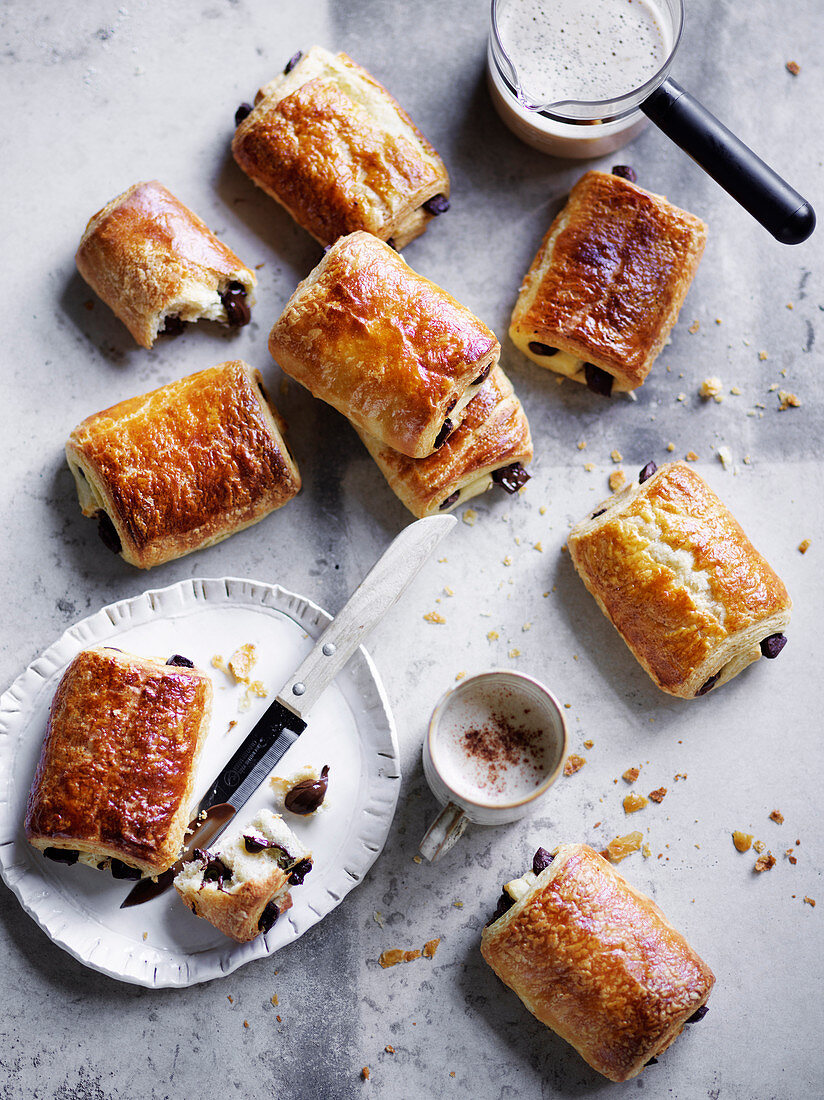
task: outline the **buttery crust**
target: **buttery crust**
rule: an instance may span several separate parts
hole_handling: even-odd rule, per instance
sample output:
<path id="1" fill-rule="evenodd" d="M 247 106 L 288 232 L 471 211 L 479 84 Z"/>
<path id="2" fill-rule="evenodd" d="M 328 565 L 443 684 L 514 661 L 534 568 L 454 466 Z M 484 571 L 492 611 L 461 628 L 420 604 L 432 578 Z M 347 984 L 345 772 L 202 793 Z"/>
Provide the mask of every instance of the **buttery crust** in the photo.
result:
<path id="1" fill-rule="evenodd" d="M 269 350 L 281 367 L 310 391 L 348 417 L 356 427 L 403 454 L 419 459 L 433 452 L 447 418 L 457 427 L 474 392 L 471 384 L 499 360 L 500 346 L 494 334 L 472 313 L 441 288 L 411 269 L 394 250 L 367 232 L 357 232 L 338 240 L 314 270 L 300 283 L 269 335 Z"/>
<path id="2" fill-rule="evenodd" d="M 291 872 L 298 863 L 308 862 L 311 870 L 311 854 L 285 824 L 280 816 L 264 808 L 252 823 L 229 841 L 186 863 L 174 880 L 174 885 L 183 902 L 198 916 L 210 922 L 224 934 L 239 942 L 247 942 L 259 936 L 267 922 L 264 912 L 270 905 L 277 908 L 268 910 L 272 923 L 293 905 L 289 888 Z M 246 850 L 243 837 L 247 833 L 262 837 L 281 846 L 251 853 Z M 222 881 L 204 879 L 204 873 L 212 859 L 219 860 L 230 874 Z"/>
<path id="3" fill-rule="evenodd" d="M 191 322 L 205 317 L 226 324 L 230 322 L 221 296 L 233 282 L 245 288 L 247 305 L 254 304 L 255 275 L 208 227 L 157 180 L 137 183 L 107 204 L 89 220 L 75 257 L 81 276 L 126 325 L 139 345 L 150 349 L 168 316 Z"/>
<path id="4" fill-rule="evenodd" d="M 690 1016 L 705 1003 L 714 983 L 713 974 L 652 900 L 630 885 L 608 862 L 585 844 L 560 845 L 550 866 L 540 873 L 531 890 L 482 933 L 481 952 L 494 971 L 519 997 L 530 1012 L 575 1048 L 590 1066 L 614 1082 L 624 1081 L 639 1074 L 649 1059 L 661 1053 L 677 1038 Z"/>
<path id="5" fill-rule="evenodd" d="M 423 459 L 413 459 L 394 450 L 360 430 L 360 436 L 393 491 L 407 508 L 417 517 L 445 513 L 493 486 L 492 472 L 516 463 L 527 464 L 533 457 L 532 442 L 527 418 L 508 378 L 497 364 L 467 406 L 465 416 L 461 424 L 437 451 Z"/>
<path id="6" fill-rule="evenodd" d="M 510 337 L 521 352 L 540 365 L 585 383 L 585 361 L 612 376 L 612 390 L 629 391 L 642 384 L 668 338 L 703 254 L 708 229 L 700 219 L 622 178 L 603 172 L 589 171 L 574 186 L 565 207 L 554 220 L 524 280 L 511 318 Z M 566 354 L 542 356 L 528 347 L 535 342 Z"/>
<path id="7" fill-rule="evenodd" d="M 424 231 L 432 216 L 422 205 L 437 194 L 449 195 L 449 179 L 442 160 L 398 104 L 372 76 L 343 53 L 335 55 L 315 45 L 290 72 L 271 81 L 258 92 L 253 111 L 239 124 L 232 143 L 233 156 L 241 169 L 323 245 L 331 244 L 340 236 L 363 229 L 401 248 Z"/>
<path id="8" fill-rule="evenodd" d="M 32 844 L 39 849 L 55 848 L 74 850 L 100 861 L 115 858 L 152 876 L 163 872 L 177 859 L 189 821 L 197 764 L 211 716 L 212 687 L 208 675 L 194 668 L 179 667 L 101 646 L 81 651 L 65 671 L 52 703 L 45 740 L 28 800 L 24 831 Z"/>
<path id="9" fill-rule="evenodd" d="M 641 485 L 637 481 L 603 503 L 573 529 L 568 538 L 570 556 L 585 585 L 659 688 L 677 697 L 692 698 L 715 676 L 719 677 L 710 687 L 725 683 L 761 656 L 760 642 L 784 631 L 789 621 L 792 603 L 783 582 L 755 549 L 731 513 L 696 472 L 683 462 L 665 465 Z"/>
<path id="10" fill-rule="evenodd" d="M 211 545 L 254 523 L 289 501 L 301 489 L 300 475 L 281 434 L 284 425 L 262 387 L 261 374 L 242 361 L 228 361 L 141 396 L 129 399 L 84 420 L 71 434 L 66 449 L 68 464 L 74 474 L 83 515 L 108 514 L 125 560 L 144 569 Z"/>

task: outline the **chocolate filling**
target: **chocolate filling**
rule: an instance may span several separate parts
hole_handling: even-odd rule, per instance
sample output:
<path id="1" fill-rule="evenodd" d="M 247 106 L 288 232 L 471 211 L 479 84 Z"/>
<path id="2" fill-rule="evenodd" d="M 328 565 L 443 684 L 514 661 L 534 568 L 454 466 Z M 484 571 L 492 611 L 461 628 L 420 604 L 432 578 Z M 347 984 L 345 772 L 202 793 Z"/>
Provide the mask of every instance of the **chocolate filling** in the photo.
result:
<path id="1" fill-rule="evenodd" d="M 286 75 L 292 71 L 292 70 L 298 63 L 303 56 L 302 51 L 299 50 L 293 55 L 287 63 L 282 73 Z"/>
<path id="2" fill-rule="evenodd" d="M 178 315 L 172 315 L 166 317 L 162 328 L 158 330 L 158 335 L 165 336 L 172 336 L 180 334 L 183 330 L 185 324 Z"/>
<path id="3" fill-rule="evenodd" d="M 98 510 L 96 517 L 98 521 L 98 534 L 101 540 L 108 549 L 115 553 L 120 553 L 122 548 L 121 541 L 112 521 L 107 512 L 103 510 Z"/>
<path id="4" fill-rule="evenodd" d="M 655 462 L 649 461 L 642 469 L 639 474 L 639 484 L 642 484 L 656 473 L 658 468 Z"/>
<path id="5" fill-rule="evenodd" d="M 456 502 L 460 495 L 460 490 L 456 490 L 439 505 L 439 510 L 442 510 L 450 506 Z"/>
<path id="6" fill-rule="evenodd" d="M 276 853 L 276 861 L 279 867 L 284 870 L 288 868 L 293 861 L 293 857 L 280 844 L 276 842 L 255 834 L 244 834 L 244 844 L 248 853 L 255 854 L 264 850 L 270 850 Z"/>
<path id="7" fill-rule="evenodd" d="M 447 416 L 442 427 L 436 438 L 434 446 L 437 451 L 445 442 L 454 429 L 453 421 Z"/>
<path id="8" fill-rule="evenodd" d="M 506 891 L 502 891 L 495 910 L 491 918 L 487 923 L 487 927 L 496 921 L 510 909 L 515 903 Z"/>
<path id="9" fill-rule="evenodd" d="M 249 102 L 244 102 L 240 104 L 235 113 L 235 123 L 236 127 L 252 112 L 253 107 Z"/>
<path id="10" fill-rule="evenodd" d="M 432 215 L 437 216 L 442 214 L 449 210 L 450 206 L 449 200 L 443 193 L 438 193 L 422 204 L 422 208 Z"/>
<path id="11" fill-rule="evenodd" d="M 775 633 L 762 640 L 760 644 L 760 649 L 763 656 L 768 659 L 775 659 L 783 649 L 787 641 L 786 636 L 781 633 Z"/>
<path id="12" fill-rule="evenodd" d="M 707 1005 L 703 1005 L 687 1019 L 686 1023 L 690 1024 L 698 1022 L 703 1019 L 706 1014 L 708 1013 L 709 1009 Z"/>
<path id="13" fill-rule="evenodd" d="M 175 654 L 167 660 L 166 665 L 171 666 L 176 666 L 190 668 L 195 668 L 194 663 L 189 659 L 179 654 Z"/>
<path id="14" fill-rule="evenodd" d="M 587 387 L 593 392 L 601 396 L 610 397 L 614 379 L 610 374 L 590 362 L 585 362 L 584 368 L 586 383 Z"/>
<path id="15" fill-rule="evenodd" d="M 710 677 L 696 693 L 696 697 L 704 695 L 712 689 L 720 678 L 721 672 L 720 669 L 717 673 Z"/>
<path id="16" fill-rule="evenodd" d="M 529 350 L 534 354 L 542 356 L 549 357 L 556 355 L 560 349 L 535 341 L 531 341 L 528 345 Z"/>
<path id="17" fill-rule="evenodd" d="M 653 1065 L 658 1064 L 658 1059 L 655 1057 L 650 1058 L 645 1064 L 645 1066 L 649 1066 Z"/>
<path id="18" fill-rule="evenodd" d="M 208 851 L 196 849 L 194 854 L 196 858 L 205 861 L 205 866 L 203 871 L 201 889 L 203 883 L 216 882 L 218 890 L 224 890 L 224 881 L 232 879 L 232 873 L 219 857 L 212 856 Z"/>
<path id="19" fill-rule="evenodd" d="M 288 881 L 291 885 L 302 885 L 306 875 L 312 870 L 313 864 L 311 858 L 306 858 L 294 865 L 289 876 Z"/>
<path id="20" fill-rule="evenodd" d="M 480 375 L 477 376 L 472 383 L 473 386 L 478 386 L 482 384 L 486 379 L 491 371 L 492 363 L 490 362 Z"/>
<path id="21" fill-rule="evenodd" d="M 137 868 L 131 866 L 118 859 L 112 858 L 110 866 L 110 870 L 113 878 L 125 880 L 136 880 L 142 878 L 142 872 Z"/>
<path id="22" fill-rule="evenodd" d="M 319 778 L 315 780 L 309 779 L 299 782 L 288 791 L 284 800 L 284 804 L 287 810 L 298 815 L 308 815 L 315 812 L 323 802 L 327 792 L 329 766 L 324 764 Z"/>
<path id="23" fill-rule="evenodd" d="M 258 929 L 263 933 L 267 933 L 280 915 L 280 911 L 274 901 L 270 901 L 264 908 L 258 920 Z"/>
<path id="24" fill-rule="evenodd" d="M 516 493 L 532 477 L 519 461 L 504 467 L 499 468 L 491 472 L 492 480 L 510 494 Z"/>
<path id="25" fill-rule="evenodd" d="M 394 237 L 390 237 L 385 242 L 389 247 L 398 252 Z"/>
<path id="26" fill-rule="evenodd" d="M 591 518 L 593 519 L 598 517 L 602 515 L 606 512 L 606 509 L 600 509 L 592 514 Z"/>
<path id="27" fill-rule="evenodd" d="M 233 327 L 241 327 L 249 323 L 251 316 L 250 308 L 246 300 L 246 288 L 238 282 L 232 281 L 220 296 L 225 309 L 229 325 Z"/>
<path id="28" fill-rule="evenodd" d="M 79 852 L 76 850 L 51 847 L 43 849 L 43 855 L 52 861 L 69 865 L 76 863 L 79 857 Z"/>
<path id="29" fill-rule="evenodd" d="M 614 165 L 611 170 L 611 174 L 634 183 L 637 181 L 637 175 L 634 169 L 627 165 Z"/>
<path id="30" fill-rule="evenodd" d="M 533 860 L 532 870 L 535 875 L 539 874 L 552 863 L 554 856 L 542 847 L 539 847 L 535 853 Z"/>

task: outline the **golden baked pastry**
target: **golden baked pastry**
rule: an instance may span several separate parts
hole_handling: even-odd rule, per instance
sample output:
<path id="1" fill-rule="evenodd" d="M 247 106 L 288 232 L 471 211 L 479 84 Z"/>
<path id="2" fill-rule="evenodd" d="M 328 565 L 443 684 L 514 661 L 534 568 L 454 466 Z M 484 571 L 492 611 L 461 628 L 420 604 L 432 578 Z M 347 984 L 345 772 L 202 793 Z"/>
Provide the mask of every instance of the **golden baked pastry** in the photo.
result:
<path id="1" fill-rule="evenodd" d="M 151 349 L 158 334 L 179 332 L 183 323 L 207 319 L 238 327 L 249 322 L 256 276 L 228 247 L 221 242 L 202 221 L 157 180 L 135 184 L 90 218 L 75 257 L 81 276 L 126 325 L 139 345 Z"/>
<path id="2" fill-rule="evenodd" d="M 728 509 L 693 469 L 680 461 L 656 469 L 654 462 L 646 465 L 636 481 L 599 506 L 570 532 L 567 542 L 572 562 L 592 595 L 659 688 L 682 699 L 701 695 L 729 680 L 762 655 L 773 659 L 783 647 L 792 604 L 785 586 L 766 560 L 758 553 Z"/>
<path id="3" fill-rule="evenodd" d="M 410 268 L 389 246 L 364 231 L 339 239 L 313 271 L 300 283 L 269 335 L 269 350 L 281 367 L 310 391 L 348 417 L 356 427 L 405 455 L 419 459 L 439 448 L 462 420 L 466 407 L 500 356 L 500 344 L 486 325 L 442 289 Z"/>
<path id="4" fill-rule="evenodd" d="M 565 844 L 551 854 L 539 848 L 532 871 L 505 885 L 499 908 L 482 934 L 481 953 L 500 979 L 516 993 L 528 1010 L 577 1050 L 590 1066 L 614 1082 L 625 1081 L 637 1075 L 678 1037 L 685 1024 L 701 1019 L 715 978 L 710 970 L 652 900 L 630 885 L 606 860 L 584 844 Z"/>
<path id="5" fill-rule="evenodd" d="M 316 45 L 257 93 L 253 110 L 239 123 L 231 148 L 238 165 L 255 183 L 285 207 L 295 220 L 322 244 L 331 244 L 340 236 L 363 229 L 400 248 L 422 233 L 433 216 L 448 210 L 449 180 L 442 160 L 397 103 L 375 79 L 343 53 L 335 55 Z"/>
<path id="6" fill-rule="evenodd" d="M 583 383 L 599 394 L 632 390 L 642 384 L 668 338 L 702 256 L 708 229 L 700 219 L 619 176 L 590 170 L 574 185 L 566 205 L 554 220 L 524 280 L 511 318 L 510 337 L 517 347 L 537 364 Z"/>
<path id="7" fill-rule="evenodd" d="M 416 459 L 403 455 L 360 430 L 359 434 L 393 491 L 407 508 L 418 518 L 447 511 L 498 484 L 509 493 L 516 493 L 530 478 L 524 466 L 534 457 L 527 418 L 509 380 L 497 364 L 467 406 L 463 421 L 438 450 L 424 458 Z"/>
<path id="8" fill-rule="evenodd" d="M 196 915 L 207 920 L 226 935 L 239 942 L 247 942 L 268 931 L 280 915 L 292 906 L 289 886 L 302 884 L 305 876 L 312 868 L 311 854 L 277 814 L 263 808 L 252 822 L 229 840 L 208 851 L 197 851 L 193 860 L 186 862 L 174 880 L 174 885 L 182 899 Z"/>
<path id="9" fill-rule="evenodd" d="M 52 702 L 45 739 L 27 805 L 24 828 L 29 841 L 51 858 L 68 863 L 77 861 L 110 865 L 117 877 L 130 877 L 129 868 L 154 876 L 166 870 L 178 857 L 190 818 L 197 765 L 211 716 L 212 689 L 209 677 L 178 656 L 166 663 L 99 646 L 80 652 L 65 671 Z"/>
<path id="10" fill-rule="evenodd" d="M 165 386 L 146 395 L 129 399 L 84 420 L 71 434 L 66 447 L 67 461 L 74 474 L 83 515 L 99 517 L 101 539 L 133 565 L 145 569 L 213 544 L 254 523 L 289 501 L 301 487 L 300 475 L 281 434 L 286 427 L 263 389 L 260 372 L 241 361 L 229 361 Z"/>

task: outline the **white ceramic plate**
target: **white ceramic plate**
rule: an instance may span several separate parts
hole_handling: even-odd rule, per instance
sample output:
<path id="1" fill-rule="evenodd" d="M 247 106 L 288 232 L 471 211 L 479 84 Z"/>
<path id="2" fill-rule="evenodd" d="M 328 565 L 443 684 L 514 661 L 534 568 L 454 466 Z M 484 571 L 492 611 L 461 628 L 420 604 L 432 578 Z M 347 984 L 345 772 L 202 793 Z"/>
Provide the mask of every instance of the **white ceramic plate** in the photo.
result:
<path id="1" fill-rule="evenodd" d="M 400 768 L 394 722 L 380 679 L 366 651 L 361 648 L 312 710 L 307 729 L 275 769 L 276 775 L 287 776 L 306 764 L 331 766 L 326 806 L 309 820 L 286 813 L 287 822 L 314 853 L 314 866 L 304 885 L 292 889 L 293 905 L 266 934 L 243 946 L 235 943 L 189 912 L 173 890 L 143 905 L 121 910 L 119 906 L 133 884 L 83 865 L 65 866 L 47 860 L 26 841 L 22 827 L 27 797 L 42 744 L 51 698 L 66 667 L 80 649 L 102 643 L 147 656 L 185 655 L 210 673 L 214 688 L 213 720 L 198 772 L 197 796 L 202 794 L 325 628 L 331 617 L 312 602 L 276 586 L 231 578 L 190 580 L 110 605 L 73 626 L 20 676 L 0 701 L 0 872 L 27 911 L 52 940 L 84 964 L 116 978 L 145 986 L 184 986 L 221 976 L 294 940 L 334 908 L 363 877 L 382 849 L 393 817 L 400 786 Z M 268 698 L 252 698 L 249 709 L 242 709 L 247 690 L 210 663 L 216 654 L 227 658 L 244 643 L 255 644 L 258 660 L 250 676 L 268 686 Z M 273 806 L 273 794 L 265 782 L 238 815 L 238 828 L 263 806 Z"/>

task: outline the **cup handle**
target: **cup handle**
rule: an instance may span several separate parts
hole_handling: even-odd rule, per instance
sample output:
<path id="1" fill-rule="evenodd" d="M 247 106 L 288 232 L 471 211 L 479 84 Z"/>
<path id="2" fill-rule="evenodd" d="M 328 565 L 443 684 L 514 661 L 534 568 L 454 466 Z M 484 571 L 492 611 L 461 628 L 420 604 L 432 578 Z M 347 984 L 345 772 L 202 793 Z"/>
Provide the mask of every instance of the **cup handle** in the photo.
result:
<path id="1" fill-rule="evenodd" d="M 419 853 L 430 862 L 436 861 L 449 851 L 464 832 L 468 823 L 468 819 L 460 806 L 450 802 L 441 812 L 430 826 L 419 845 Z"/>
<path id="2" fill-rule="evenodd" d="M 640 105 L 640 109 L 672 140 L 693 159 L 781 243 L 796 244 L 808 239 L 815 226 L 815 214 L 809 202 L 794 189 L 674 80 L 668 78 Z"/>

